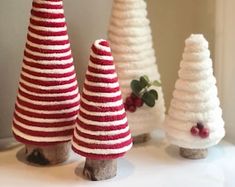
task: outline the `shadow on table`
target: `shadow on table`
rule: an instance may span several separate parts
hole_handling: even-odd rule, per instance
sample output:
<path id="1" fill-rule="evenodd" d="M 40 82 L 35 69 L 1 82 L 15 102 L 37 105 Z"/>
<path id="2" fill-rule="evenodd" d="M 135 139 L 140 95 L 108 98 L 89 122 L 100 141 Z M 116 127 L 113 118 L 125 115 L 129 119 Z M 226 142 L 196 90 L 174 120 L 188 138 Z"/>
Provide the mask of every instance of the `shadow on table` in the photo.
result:
<path id="1" fill-rule="evenodd" d="M 48 165 L 46 166 L 34 164 L 30 162 L 27 161 L 25 155 L 25 151 L 26 153 L 25 147 L 23 147 L 16 153 L 16 157 L 19 162 L 20 160 L 20 162 L 31 166 L 43 168 L 41 167 L 48 167 L 61 166 L 73 163 L 77 160 L 71 159 L 69 158 L 68 160 L 62 163 L 54 165 Z M 71 152 L 70 153 L 71 155 Z"/>
<path id="2" fill-rule="evenodd" d="M 131 153 L 136 155 L 134 156 L 138 158 L 136 159 L 142 159 L 144 162 L 146 159 L 146 163 L 149 163 L 150 160 L 152 164 L 169 165 L 173 164 L 177 164 L 182 161 L 187 161 L 190 159 L 186 159 L 180 156 L 178 147 L 170 144 L 165 137 L 165 136 L 164 132 L 158 131 L 157 131 L 153 133 L 151 138 L 148 142 L 140 144 L 135 145 Z M 225 152 L 224 150 L 226 146 L 223 143 L 223 142 L 218 145 L 208 149 L 208 157 L 204 159 L 201 159 L 201 161 L 205 160 L 206 161 L 211 160 L 209 161 L 217 160 L 223 157 Z"/>
<path id="3" fill-rule="evenodd" d="M 208 156 L 206 158 L 202 159 L 198 159 L 200 162 L 200 160 L 204 160 L 209 161 L 207 160 L 214 161 L 224 157 L 224 153 L 225 153 L 223 145 L 219 144 L 220 145 L 217 145 L 208 149 Z M 169 145 L 165 148 L 165 152 L 172 158 L 179 160 L 189 160 L 191 159 L 182 158 L 184 157 L 180 156 L 179 151 L 179 147 L 173 145 Z M 194 161 L 196 161 L 195 159 Z"/>
<path id="4" fill-rule="evenodd" d="M 117 172 L 117 176 L 115 178 L 106 180 L 104 181 L 108 181 L 119 180 L 125 179 L 132 175 L 134 172 L 135 168 L 133 164 L 131 162 L 124 158 L 120 158 L 118 159 Z M 79 164 L 74 171 L 75 175 L 79 176 L 78 177 L 83 179 L 84 180 L 88 180 L 83 174 L 83 170 L 85 162 L 83 162 Z"/>

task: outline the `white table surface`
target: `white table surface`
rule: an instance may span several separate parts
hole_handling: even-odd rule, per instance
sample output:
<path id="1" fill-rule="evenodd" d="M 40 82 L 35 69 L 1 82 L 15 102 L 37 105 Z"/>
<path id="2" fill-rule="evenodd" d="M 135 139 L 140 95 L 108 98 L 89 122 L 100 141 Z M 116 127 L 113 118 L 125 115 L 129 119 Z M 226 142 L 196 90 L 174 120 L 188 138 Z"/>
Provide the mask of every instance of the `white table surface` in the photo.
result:
<path id="1" fill-rule="evenodd" d="M 96 182 L 88 181 L 82 177 L 82 170 L 84 162 L 83 158 L 72 153 L 68 162 L 58 166 L 48 167 L 38 167 L 27 165 L 23 162 L 21 157 L 22 147 L 14 148 L 16 149 L 0 152 L 0 187 L 89 187 L 162 187 L 235 187 L 235 145 L 229 143 L 224 141 L 209 150 L 209 155 L 206 159 L 200 160 L 189 160 L 182 158 L 178 155 L 178 151 L 177 147 L 169 145 L 164 139 L 155 136 L 151 141 L 145 144 L 134 147 L 124 158 L 119 159 L 118 164 L 118 173 L 116 177 L 110 180 Z"/>

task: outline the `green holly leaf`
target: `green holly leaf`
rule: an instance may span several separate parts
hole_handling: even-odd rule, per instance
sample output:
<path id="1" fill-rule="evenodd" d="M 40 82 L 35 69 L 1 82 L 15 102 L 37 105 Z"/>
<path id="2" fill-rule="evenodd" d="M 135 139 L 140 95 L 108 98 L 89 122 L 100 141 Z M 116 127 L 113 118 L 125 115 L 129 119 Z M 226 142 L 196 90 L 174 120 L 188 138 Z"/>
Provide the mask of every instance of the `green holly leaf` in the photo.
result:
<path id="1" fill-rule="evenodd" d="M 152 89 L 149 91 L 149 94 L 153 95 L 156 101 L 158 98 L 158 92 L 156 90 Z"/>
<path id="2" fill-rule="evenodd" d="M 155 103 L 155 99 L 154 95 L 149 92 L 150 91 L 148 91 L 144 93 L 142 97 L 142 99 L 146 105 L 150 107 L 154 107 Z"/>
<path id="3" fill-rule="evenodd" d="M 150 81 L 149 77 L 146 75 L 141 76 L 149 83 Z"/>
<path id="4" fill-rule="evenodd" d="M 161 85 L 162 84 L 158 81 L 157 80 L 153 81 L 152 85 L 155 86 L 160 87 Z"/>
<path id="5" fill-rule="evenodd" d="M 149 81 L 148 77 L 146 78 L 145 76 L 141 76 L 140 79 L 140 84 L 142 88 L 145 88 L 148 84 L 149 86 Z"/>
<path id="6" fill-rule="evenodd" d="M 132 92 L 136 95 L 138 95 L 142 89 L 140 82 L 141 81 L 136 80 L 132 80 L 131 82 L 131 86 Z"/>

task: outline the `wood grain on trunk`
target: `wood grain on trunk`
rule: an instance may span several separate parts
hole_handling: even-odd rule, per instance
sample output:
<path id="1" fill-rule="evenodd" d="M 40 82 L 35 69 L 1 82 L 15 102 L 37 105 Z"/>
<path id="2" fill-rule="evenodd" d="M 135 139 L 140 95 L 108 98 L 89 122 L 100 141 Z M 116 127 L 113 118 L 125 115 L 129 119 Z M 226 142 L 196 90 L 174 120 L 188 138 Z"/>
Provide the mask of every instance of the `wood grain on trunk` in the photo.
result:
<path id="1" fill-rule="evenodd" d="M 185 158 L 192 159 L 201 159 L 206 158 L 208 154 L 208 150 L 206 149 L 193 149 L 181 148 L 180 146 L 180 155 Z"/>
<path id="2" fill-rule="evenodd" d="M 108 160 L 95 160 L 87 158 L 85 164 L 83 172 L 84 176 L 93 181 L 97 181 L 109 179 L 115 177 L 117 172 L 117 161 L 116 159 Z"/>
<path id="3" fill-rule="evenodd" d="M 38 165 L 54 165 L 60 163 L 61 163 L 67 160 L 69 156 L 70 147 L 70 143 L 66 142 L 67 143 L 60 143 L 55 145 L 49 146 L 40 146 L 26 145 L 26 160 L 30 163 Z"/>
<path id="4" fill-rule="evenodd" d="M 133 144 L 139 144 L 144 143 L 150 140 L 150 138 L 151 138 L 149 133 L 144 133 L 146 134 L 136 135 L 138 136 L 133 136 Z"/>

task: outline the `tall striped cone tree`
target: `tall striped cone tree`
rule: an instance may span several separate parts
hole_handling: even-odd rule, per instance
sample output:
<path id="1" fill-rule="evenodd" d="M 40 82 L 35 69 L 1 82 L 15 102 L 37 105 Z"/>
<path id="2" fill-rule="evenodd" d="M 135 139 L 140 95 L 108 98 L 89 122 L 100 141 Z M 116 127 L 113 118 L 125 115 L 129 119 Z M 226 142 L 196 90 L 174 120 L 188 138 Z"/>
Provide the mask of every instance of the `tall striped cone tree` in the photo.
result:
<path id="1" fill-rule="evenodd" d="M 151 30 L 147 16 L 146 4 L 144 0 L 114 0 L 108 33 L 108 39 L 109 39 L 116 67 L 121 89 L 123 98 L 124 101 L 130 96 L 132 91 L 130 84 L 132 80 L 136 80 L 145 75 L 148 76 L 151 81 L 160 80 L 160 76 L 156 62 L 155 52 L 153 48 Z M 127 115 L 132 134 L 134 138 L 134 142 L 144 141 L 148 134 L 156 128 L 161 126 L 165 116 L 165 106 L 161 87 L 154 88 L 158 93 L 158 99 L 154 107 L 150 107 L 145 104 L 134 112 L 132 111 L 127 111 Z"/>
<path id="2" fill-rule="evenodd" d="M 53 164 L 64 161 L 68 155 L 69 147 L 68 143 L 71 139 L 77 116 L 79 107 L 79 95 L 77 82 L 66 25 L 62 0 L 33 0 L 30 21 L 23 61 L 22 69 L 20 77 L 18 93 L 15 108 L 13 123 L 13 132 L 16 139 L 26 145 L 26 151 L 27 161 L 39 164 Z"/>
<path id="3" fill-rule="evenodd" d="M 132 146 L 132 140 L 121 95 L 117 76 L 113 62 L 113 58 L 111 52 L 108 42 L 104 40 L 96 40 L 91 49 L 91 54 L 85 81 L 81 98 L 81 104 L 79 113 L 77 126 L 76 126 L 72 143 L 72 149 L 77 153 L 87 158 L 83 174 L 92 180 L 101 180 L 110 178 L 116 175 L 116 159 L 124 155 Z"/>

